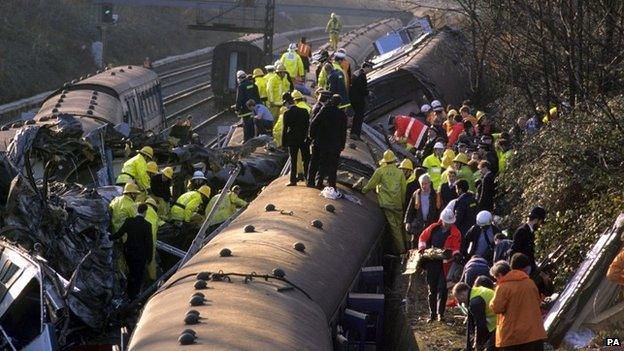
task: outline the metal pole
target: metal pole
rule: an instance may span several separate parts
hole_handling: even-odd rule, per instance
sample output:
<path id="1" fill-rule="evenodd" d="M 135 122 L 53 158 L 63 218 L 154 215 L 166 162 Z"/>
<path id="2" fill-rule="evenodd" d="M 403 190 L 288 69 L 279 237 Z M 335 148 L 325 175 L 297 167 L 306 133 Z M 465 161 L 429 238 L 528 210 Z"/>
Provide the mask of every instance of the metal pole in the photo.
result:
<path id="1" fill-rule="evenodd" d="M 273 58 L 273 46 L 274 24 L 275 4 L 275 0 L 267 0 L 265 8 L 265 18 L 263 47 L 266 63 L 271 63 Z"/>

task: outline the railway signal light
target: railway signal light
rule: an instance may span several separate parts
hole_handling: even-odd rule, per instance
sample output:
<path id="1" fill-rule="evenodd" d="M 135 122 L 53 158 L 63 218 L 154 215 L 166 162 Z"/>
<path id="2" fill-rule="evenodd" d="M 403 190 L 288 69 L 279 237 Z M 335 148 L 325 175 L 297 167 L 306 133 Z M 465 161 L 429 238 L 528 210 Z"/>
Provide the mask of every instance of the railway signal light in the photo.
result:
<path id="1" fill-rule="evenodd" d="M 113 5 L 109 4 L 102 4 L 101 9 L 101 21 L 104 23 L 114 23 L 115 21 L 113 11 Z"/>

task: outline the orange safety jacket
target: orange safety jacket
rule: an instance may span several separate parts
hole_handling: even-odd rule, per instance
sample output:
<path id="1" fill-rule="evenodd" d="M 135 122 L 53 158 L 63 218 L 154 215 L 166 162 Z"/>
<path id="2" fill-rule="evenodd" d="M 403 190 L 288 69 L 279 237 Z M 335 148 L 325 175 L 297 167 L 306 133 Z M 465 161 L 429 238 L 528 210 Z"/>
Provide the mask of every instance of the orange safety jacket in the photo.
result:
<path id="1" fill-rule="evenodd" d="M 310 45 L 303 43 L 299 43 L 297 51 L 300 56 L 303 57 L 310 58 L 311 56 L 311 49 Z"/>

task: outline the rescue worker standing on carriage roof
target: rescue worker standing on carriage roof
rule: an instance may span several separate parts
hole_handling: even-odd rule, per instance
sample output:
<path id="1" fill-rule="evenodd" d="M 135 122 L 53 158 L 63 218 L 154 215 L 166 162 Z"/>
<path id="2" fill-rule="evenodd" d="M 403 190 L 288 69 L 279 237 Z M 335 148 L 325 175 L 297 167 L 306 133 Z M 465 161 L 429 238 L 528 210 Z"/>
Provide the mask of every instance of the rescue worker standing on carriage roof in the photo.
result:
<path id="1" fill-rule="evenodd" d="M 145 274 L 146 264 L 152 260 L 152 228 L 149 222 L 145 218 L 147 207 L 146 203 L 138 206 L 136 215 L 126 219 L 121 227 L 115 234 L 111 236 L 112 241 L 127 236 L 127 238 L 124 244 L 124 257 L 128 267 L 127 292 L 130 300 L 134 300 L 139 294 Z"/>
<path id="2" fill-rule="evenodd" d="M 429 290 L 428 299 L 430 313 L 430 317 L 426 323 L 430 323 L 437 319 L 439 321 L 444 321 L 444 315 L 446 306 L 447 294 L 447 289 L 446 276 L 453 260 L 459 261 L 460 255 L 461 234 L 455 224 L 456 217 L 451 209 L 444 209 L 441 213 L 439 221 L 426 228 L 420 235 L 418 242 L 418 250 L 422 254 L 429 248 L 436 248 L 445 250 L 442 257 L 429 258 L 423 263 L 423 267 L 426 271 L 426 278 Z"/>
<path id="3" fill-rule="evenodd" d="M 339 108 L 343 110 L 350 107 L 349 99 L 346 88 L 345 83 L 345 78 L 344 74 L 341 69 L 337 69 L 329 63 L 325 65 L 325 69 L 327 73 L 328 89 L 332 94 L 336 94 L 340 96 L 341 100 L 339 106 Z"/>
<path id="4" fill-rule="evenodd" d="M 309 148 L 307 141 L 309 126 L 309 115 L 308 111 L 295 105 L 295 101 L 289 93 L 285 93 L 283 97 L 284 105 L 288 109 L 284 114 L 283 119 L 282 142 L 283 147 L 288 148 L 291 162 L 290 176 L 290 180 L 287 186 L 296 186 L 297 182 L 297 173 L 298 155 L 301 154 L 304 170 L 308 170 L 310 157 Z"/>
<path id="5" fill-rule="evenodd" d="M 248 108 L 246 104 L 248 100 L 261 101 L 261 100 L 258 88 L 252 80 L 244 71 L 238 71 L 236 75 L 238 84 L 236 102 L 236 108 L 240 117 L 242 118 L 244 138 L 244 142 L 254 137 L 255 129 L 251 111 Z"/>
<path id="6" fill-rule="evenodd" d="M 347 118 L 344 112 L 338 108 L 341 100 L 340 95 L 333 95 L 329 101 L 323 105 L 318 113 L 313 118 L 310 123 L 309 130 L 309 134 L 311 141 L 311 155 L 310 164 L 308 170 L 307 186 L 322 189 L 324 179 L 328 177 L 328 186 L 336 188 L 337 170 L 341 151 L 344 149 L 346 141 L 347 123 Z M 329 92 L 323 92 L 324 95 L 329 95 Z"/>
<path id="7" fill-rule="evenodd" d="M 406 247 L 405 248 L 406 238 L 403 222 L 403 211 L 405 206 L 406 188 L 406 180 L 404 174 L 396 165 L 397 159 L 394 153 L 390 150 L 386 150 L 383 155 L 383 159 L 379 162 L 380 167 L 376 169 L 368 183 L 362 188 L 362 193 L 366 193 L 374 189 L 378 196 L 378 201 L 380 206 L 384 213 L 389 225 L 392 237 L 393 248 L 392 252 L 396 255 L 400 255 L 405 253 Z"/>
<path id="8" fill-rule="evenodd" d="M 300 41 L 299 42 L 297 50 L 297 54 L 301 57 L 304 69 L 304 72 L 309 72 L 310 64 L 310 60 L 312 56 L 312 53 L 311 48 L 307 41 L 306 37 L 301 37 Z M 304 77 L 305 79 L 305 74 Z"/>
<path id="9" fill-rule="evenodd" d="M 300 56 L 296 52 L 297 47 L 295 43 L 291 43 L 288 48 L 287 52 L 282 55 L 280 60 L 283 65 L 290 76 L 294 81 L 300 83 L 304 82 L 305 72 L 303 62 Z"/>
<path id="10" fill-rule="evenodd" d="M 329 34 L 329 40 L 330 46 L 334 51 L 337 50 L 340 39 L 340 34 L 342 30 L 342 24 L 338 17 L 335 13 L 331 13 L 330 18 L 327 24 L 325 32 Z"/>
<path id="11" fill-rule="evenodd" d="M 370 61 L 367 61 L 362 64 L 362 68 L 356 72 L 356 73 L 353 77 L 349 91 L 349 98 L 354 111 L 354 115 L 350 135 L 351 138 L 356 140 L 360 139 L 361 133 L 361 129 L 366 109 L 366 99 L 369 95 L 369 92 L 367 82 L 367 74 L 372 71 L 373 65 Z"/>
<path id="12" fill-rule="evenodd" d="M 122 186 L 130 182 L 134 182 L 143 190 L 150 189 L 150 178 L 147 171 L 147 163 L 153 159 L 153 149 L 149 146 L 145 146 L 138 151 L 137 155 L 136 155 L 125 162 L 122 167 L 121 171 L 116 180 L 116 185 Z"/>

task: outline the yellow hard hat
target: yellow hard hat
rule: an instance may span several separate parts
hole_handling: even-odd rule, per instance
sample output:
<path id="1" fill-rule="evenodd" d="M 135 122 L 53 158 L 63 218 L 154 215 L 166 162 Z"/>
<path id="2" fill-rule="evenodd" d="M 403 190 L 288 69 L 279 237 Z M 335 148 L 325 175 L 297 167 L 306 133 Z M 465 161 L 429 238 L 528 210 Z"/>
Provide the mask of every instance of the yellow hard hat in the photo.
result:
<path id="1" fill-rule="evenodd" d="M 151 161 L 147 163 L 147 172 L 150 173 L 154 174 L 158 173 L 158 167 L 156 163 L 157 162 Z"/>
<path id="2" fill-rule="evenodd" d="M 140 191 L 138 187 L 135 183 L 131 182 L 127 183 L 126 183 L 123 190 L 123 194 L 136 194 L 140 193 Z"/>
<path id="3" fill-rule="evenodd" d="M 399 168 L 405 170 L 413 170 L 413 165 L 412 161 L 408 159 L 405 159 L 400 163 Z"/>
<path id="4" fill-rule="evenodd" d="M 169 179 L 173 179 L 173 177 L 174 171 L 172 167 L 166 167 L 162 170 L 162 174 Z"/>
<path id="5" fill-rule="evenodd" d="M 453 160 L 453 162 L 458 162 L 464 164 L 468 164 L 470 160 L 469 160 L 468 156 L 464 153 L 459 153 Z"/>
<path id="6" fill-rule="evenodd" d="M 139 150 L 139 153 L 144 155 L 150 158 L 150 159 L 153 158 L 153 154 L 154 154 L 152 147 L 148 146 L 145 146 Z"/>
<path id="7" fill-rule="evenodd" d="M 147 204 L 154 206 L 154 207 L 158 207 L 158 205 L 156 201 L 156 200 L 151 197 L 148 197 L 145 202 Z"/>
<path id="8" fill-rule="evenodd" d="M 383 159 L 380 161 L 380 165 L 381 164 L 387 163 L 386 164 L 392 163 L 397 161 L 397 159 L 393 151 L 391 150 L 386 150 L 383 155 Z"/>
<path id="9" fill-rule="evenodd" d="M 205 184 L 198 189 L 198 192 L 205 196 L 207 198 L 209 198 L 211 193 L 211 188 Z"/>
<path id="10" fill-rule="evenodd" d="M 299 91 L 298 90 L 294 90 L 291 94 L 292 98 L 295 100 L 300 100 L 304 99 L 304 98 L 303 94 Z"/>
<path id="11" fill-rule="evenodd" d="M 483 116 L 487 115 L 482 111 L 477 111 L 476 116 L 477 120 L 480 120 Z"/>
<path id="12" fill-rule="evenodd" d="M 262 69 L 260 68 L 255 68 L 252 73 L 253 78 L 255 78 L 259 76 L 264 76 L 264 73 Z"/>

